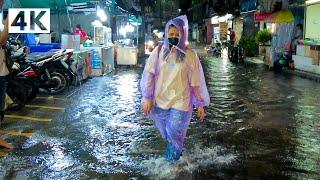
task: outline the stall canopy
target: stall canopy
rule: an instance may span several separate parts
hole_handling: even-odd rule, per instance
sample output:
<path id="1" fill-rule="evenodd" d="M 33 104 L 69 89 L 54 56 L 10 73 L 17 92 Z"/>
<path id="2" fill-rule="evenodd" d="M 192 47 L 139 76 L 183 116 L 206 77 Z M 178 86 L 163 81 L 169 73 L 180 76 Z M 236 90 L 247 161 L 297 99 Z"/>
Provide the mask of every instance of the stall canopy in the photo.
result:
<path id="1" fill-rule="evenodd" d="M 276 12 L 271 15 L 267 18 L 266 22 L 275 23 L 290 23 L 295 21 L 294 16 L 290 10 L 283 10 Z"/>

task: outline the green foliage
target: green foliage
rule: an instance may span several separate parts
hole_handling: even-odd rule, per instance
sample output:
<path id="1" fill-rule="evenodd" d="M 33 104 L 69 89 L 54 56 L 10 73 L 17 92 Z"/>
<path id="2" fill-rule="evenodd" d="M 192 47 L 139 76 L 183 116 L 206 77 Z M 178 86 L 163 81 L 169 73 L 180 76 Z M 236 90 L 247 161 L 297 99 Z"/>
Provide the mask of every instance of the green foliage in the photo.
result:
<path id="1" fill-rule="evenodd" d="M 264 30 L 261 30 L 257 33 L 255 38 L 257 43 L 259 43 L 263 44 L 263 45 L 267 43 L 272 39 L 272 35 L 270 31 L 266 29 L 262 29 Z"/>
<path id="2" fill-rule="evenodd" d="M 254 55 L 258 54 L 258 45 L 254 37 L 252 37 L 242 36 L 239 42 L 239 46 L 243 48 L 245 52 L 245 54 L 246 56 L 251 57 L 256 56 Z"/>

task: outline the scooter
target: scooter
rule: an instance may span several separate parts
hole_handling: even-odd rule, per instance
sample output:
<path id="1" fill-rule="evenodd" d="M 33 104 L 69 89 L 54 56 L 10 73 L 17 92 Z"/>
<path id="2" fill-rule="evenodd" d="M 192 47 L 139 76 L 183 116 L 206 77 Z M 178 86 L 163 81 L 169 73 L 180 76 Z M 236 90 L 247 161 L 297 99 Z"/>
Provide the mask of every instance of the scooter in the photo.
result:
<path id="1" fill-rule="evenodd" d="M 6 76 L 6 92 L 8 96 L 9 96 L 13 103 L 8 106 L 8 110 L 19 110 L 24 107 L 28 99 L 27 94 L 27 88 L 23 80 L 24 79 L 20 79 L 19 76 L 16 75 L 16 73 L 10 73 L 10 74 Z"/>
<path id="2" fill-rule="evenodd" d="M 294 69 L 295 68 L 294 66 L 294 62 L 292 58 L 292 53 L 288 51 L 286 51 L 284 52 L 278 53 L 278 58 L 274 63 L 274 71 L 278 72 L 282 71 L 283 68 L 286 67 L 290 69 Z"/>
<path id="3" fill-rule="evenodd" d="M 221 43 L 217 42 L 214 43 L 207 48 L 206 49 L 208 55 L 210 56 L 221 57 L 222 51 L 223 49 Z"/>
<path id="4" fill-rule="evenodd" d="M 229 46 L 228 49 L 228 57 L 231 62 L 238 63 L 244 63 L 244 52 L 243 48 L 239 46 L 234 44 L 234 45 Z"/>

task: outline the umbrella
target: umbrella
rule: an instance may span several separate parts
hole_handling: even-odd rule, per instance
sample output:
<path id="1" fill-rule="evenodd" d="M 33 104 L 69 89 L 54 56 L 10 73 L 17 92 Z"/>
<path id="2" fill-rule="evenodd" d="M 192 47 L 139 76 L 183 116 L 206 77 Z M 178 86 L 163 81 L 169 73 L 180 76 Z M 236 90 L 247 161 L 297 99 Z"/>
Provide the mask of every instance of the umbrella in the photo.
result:
<path id="1" fill-rule="evenodd" d="M 275 23 L 290 23 L 294 21 L 294 17 L 291 11 L 289 10 L 282 10 L 277 12 L 276 12 L 271 15 L 267 18 L 266 22 Z"/>

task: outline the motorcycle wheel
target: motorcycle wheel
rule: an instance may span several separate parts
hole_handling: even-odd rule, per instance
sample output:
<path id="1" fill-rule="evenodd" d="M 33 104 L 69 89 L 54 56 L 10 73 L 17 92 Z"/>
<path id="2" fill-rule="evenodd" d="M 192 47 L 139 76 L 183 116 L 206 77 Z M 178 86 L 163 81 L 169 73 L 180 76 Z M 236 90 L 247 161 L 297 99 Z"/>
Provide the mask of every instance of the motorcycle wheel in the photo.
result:
<path id="1" fill-rule="evenodd" d="M 53 72 L 49 75 L 51 75 L 51 83 L 50 81 L 51 86 L 52 87 L 48 88 L 49 93 L 54 94 L 59 94 L 64 92 L 68 86 L 68 81 L 62 73 L 58 72 Z"/>
<path id="2" fill-rule="evenodd" d="M 28 95 L 28 101 L 30 101 L 34 99 L 35 99 L 39 92 L 39 88 L 35 86 L 34 86 L 30 88 L 32 89 L 31 90 Z"/>

